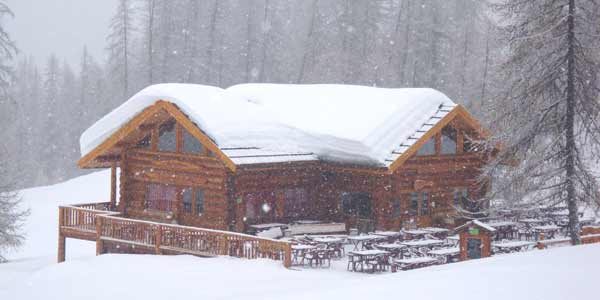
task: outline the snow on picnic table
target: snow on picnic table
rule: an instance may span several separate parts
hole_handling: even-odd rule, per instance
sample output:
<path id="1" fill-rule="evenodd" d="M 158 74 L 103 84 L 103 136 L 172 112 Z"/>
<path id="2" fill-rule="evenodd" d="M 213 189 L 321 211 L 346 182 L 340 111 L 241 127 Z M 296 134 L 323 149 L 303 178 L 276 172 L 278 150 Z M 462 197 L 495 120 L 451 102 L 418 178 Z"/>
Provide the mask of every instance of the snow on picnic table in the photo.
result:
<path id="1" fill-rule="evenodd" d="M 345 299 L 387 299 L 400 297 L 408 299 L 489 299 L 493 300 L 520 299 L 528 300 L 597 299 L 596 281 L 600 276 L 600 244 L 539 250 L 395 273 L 373 275 L 345 271 L 347 260 L 334 261 L 330 269 L 297 268 L 291 271 L 283 268 L 280 262 L 265 260 L 246 260 L 222 257 L 214 258 L 199 258 L 190 256 L 104 255 L 96 257 L 94 243 L 69 239 L 67 243 L 67 262 L 56 265 L 56 239 L 57 205 L 62 204 L 102 201 L 108 198 L 109 178 L 107 171 L 84 176 L 58 185 L 22 191 L 24 204 L 33 210 L 26 226 L 28 240 L 20 251 L 9 255 L 11 262 L 0 265 L 0 299 L 21 299 L 25 300 L 50 299 L 72 300 L 77 299 L 142 299 L 146 300 L 191 298 L 204 299 Z"/>

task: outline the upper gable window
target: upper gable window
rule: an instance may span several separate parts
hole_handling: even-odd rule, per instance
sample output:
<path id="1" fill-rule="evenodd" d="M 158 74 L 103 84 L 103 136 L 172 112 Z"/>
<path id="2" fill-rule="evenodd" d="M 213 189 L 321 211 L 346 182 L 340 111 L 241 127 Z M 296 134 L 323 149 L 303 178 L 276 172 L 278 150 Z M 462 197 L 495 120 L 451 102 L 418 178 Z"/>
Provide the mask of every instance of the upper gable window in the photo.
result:
<path id="1" fill-rule="evenodd" d="M 151 137 L 152 136 L 148 135 L 145 137 L 136 144 L 136 148 L 146 149 L 150 149 L 151 141 Z"/>
<path id="2" fill-rule="evenodd" d="M 159 133 L 158 150 L 165 152 L 176 152 L 176 129 L 175 122 L 169 122 L 164 124 L 159 127 Z"/>
<path id="3" fill-rule="evenodd" d="M 417 151 L 417 155 L 420 156 L 431 155 L 435 155 L 435 138 L 431 138 Z"/>
<path id="4" fill-rule="evenodd" d="M 447 126 L 442 129 L 441 136 L 441 154 L 456 154 L 457 152 L 457 133 L 456 129 L 455 129 L 450 126 Z"/>
<path id="5" fill-rule="evenodd" d="M 192 135 L 186 130 L 184 128 L 183 133 L 183 152 L 187 153 L 202 154 L 203 149 L 203 145 Z"/>

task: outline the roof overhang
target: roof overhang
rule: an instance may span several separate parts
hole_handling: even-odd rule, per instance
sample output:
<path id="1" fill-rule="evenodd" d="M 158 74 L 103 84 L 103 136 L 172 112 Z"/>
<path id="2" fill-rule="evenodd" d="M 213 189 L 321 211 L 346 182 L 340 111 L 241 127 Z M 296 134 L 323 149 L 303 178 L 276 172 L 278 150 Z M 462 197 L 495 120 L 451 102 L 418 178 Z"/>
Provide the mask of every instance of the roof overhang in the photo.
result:
<path id="1" fill-rule="evenodd" d="M 188 116 L 184 113 L 174 104 L 168 101 L 158 100 L 152 105 L 146 108 L 142 111 L 93 149 L 81 158 L 78 162 L 79 168 L 103 168 L 110 167 L 115 161 L 119 161 L 124 147 L 126 147 L 124 141 L 138 138 L 143 138 L 143 136 L 136 136 L 138 129 L 150 123 L 160 122 L 162 120 L 166 120 L 166 117 L 173 118 L 192 135 L 196 138 L 222 161 L 228 169 L 235 173 L 237 167 L 230 158 L 205 134 L 192 122 Z"/>

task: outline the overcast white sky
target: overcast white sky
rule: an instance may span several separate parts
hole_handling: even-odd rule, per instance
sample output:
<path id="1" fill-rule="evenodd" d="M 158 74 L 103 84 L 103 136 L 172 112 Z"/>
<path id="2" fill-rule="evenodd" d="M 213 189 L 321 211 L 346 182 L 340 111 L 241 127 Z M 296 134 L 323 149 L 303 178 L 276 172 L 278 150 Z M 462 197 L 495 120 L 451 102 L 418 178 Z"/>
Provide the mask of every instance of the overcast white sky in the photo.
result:
<path id="1" fill-rule="evenodd" d="M 66 59 L 77 69 L 83 45 L 87 45 L 89 50 L 99 62 L 105 59 L 105 39 L 108 32 L 108 24 L 116 8 L 117 0 L 5 0 L 7 4 L 15 14 L 15 18 L 5 20 L 4 24 L 11 35 L 12 39 L 16 41 L 18 47 L 23 54 L 33 55 L 38 63 L 42 63 L 51 52 L 57 54 L 59 58 Z"/>

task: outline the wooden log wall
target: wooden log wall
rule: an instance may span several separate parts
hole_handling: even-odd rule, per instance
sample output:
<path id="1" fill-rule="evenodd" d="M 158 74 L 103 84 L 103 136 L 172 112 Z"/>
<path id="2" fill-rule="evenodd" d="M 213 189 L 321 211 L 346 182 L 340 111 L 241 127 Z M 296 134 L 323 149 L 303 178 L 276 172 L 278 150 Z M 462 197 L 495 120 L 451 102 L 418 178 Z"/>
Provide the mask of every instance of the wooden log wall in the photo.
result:
<path id="1" fill-rule="evenodd" d="M 391 213 L 394 199 L 400 199 L 402 214 L 400 218 L 387 217 L 380 221 L 381 227 L 399 229 L 403 222 L 409 222 L 412 218 L 419 227 L 433 226 L 452 227 L 458 224 L 451 223 L 456 213 L 453 206 L 455 189 L 469 189 L 469 197 L 480 197 L 484 193 L 477 180 L 485 161 L 481 155 L 474 153 L 464 153 L 466 154 L 423 157 L 416 156 L 410 159 L 393 174 L 391 180 L 391 195 L 384 207 Z M 429 192 L 429 202 L 430 214 L 426 216 L 412 216 L 408 214 L 410 202 L 410 196 L 411 192 Z"/>
<path id="2" fill-rule="evenodd" d="M 137 149 L 127 150 L 125 166 L 121 172 L 121 198 L 125 204 L 124 211 L 126 216 L 135 218 L 159 221 L 166 221 L 176 220 L 179 224 L 219 229 L 228 229 L 228 219 L 227 170 L 221 161 L 214 157 L 177 153 L 160 152 Z M 204 212 L 200 215 L 194 215 L 183 212 L 182 203 L 182 196 L 178 194 L 178 200 L 171 220 L 162 212 L 150 211 L 145 209 L 145 202 L 148 185 L 153 183 L 173 185 L 180 190 L 189 187 L 202 189 L 204 193 Z"/>
<path id="3" fill-rule="evenodd" d="M 325 217 L 325 213 L 327 209 L 319 196 L 317 187 L 319 183 L 319 170 L 316 164 L 310 163 L 299 166 L 295 165 L 270 168 L 255 168 L 239 169 L 237 174 L 233 175 L 230 186 L 230 193 L 232 200 L 232 212 L 231 216 L 233 223 L 232 229 L 241 232 L 247 229 L 248 224 L 267 222 L 288 222 L 294 219 L 303 218 L 317 219 Z M 270 193 L 274 193 L 274 203 L 271 203 L 276 211 L 272 214 L 276 217 L 267 219 L 258 217 L 253 219 L 243 218 L 247 217 L 246 207 L 249 194 L 266 193 Z M 293 219 L 285 215 L 284 210 L 285 203 L 284 194 L 287 189 L 304 189 L 308 200 L 307 205 L 300 211 L 296 211 Z"/>

